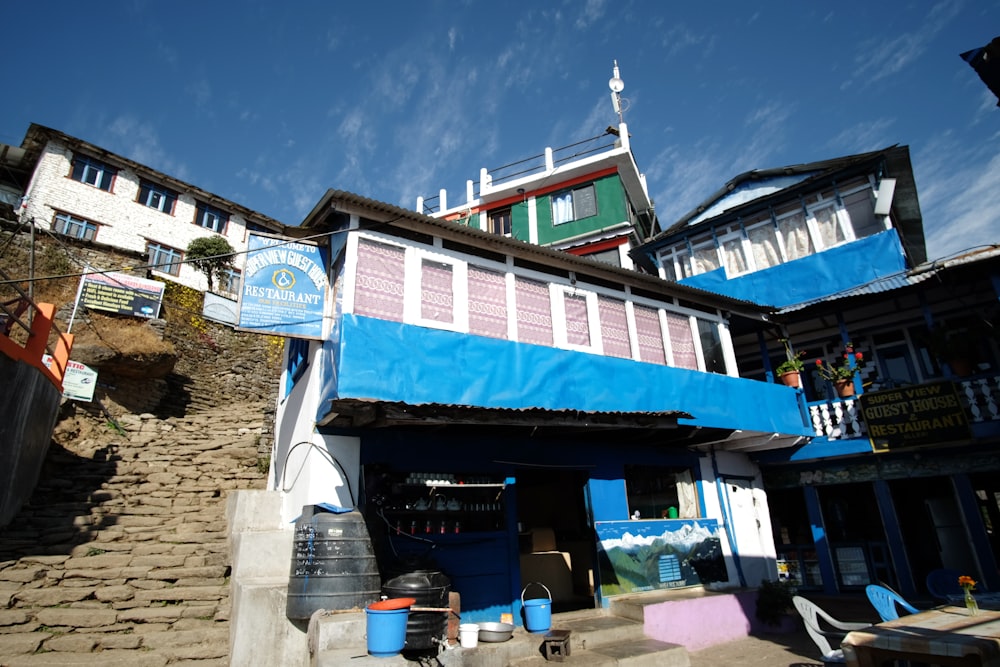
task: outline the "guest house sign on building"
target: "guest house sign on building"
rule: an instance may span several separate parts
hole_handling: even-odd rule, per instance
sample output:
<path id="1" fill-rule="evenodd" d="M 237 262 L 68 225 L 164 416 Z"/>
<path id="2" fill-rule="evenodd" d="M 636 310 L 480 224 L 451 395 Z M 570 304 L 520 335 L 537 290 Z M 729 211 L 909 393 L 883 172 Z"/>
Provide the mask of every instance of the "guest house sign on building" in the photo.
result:
<path id="1" fill-rule="evenodd" d="M 859 397 L 861 409 L 873 450 L 877 452 L 915 446 L 965 440 L 971 437 L 968 421 L 954 384 L 948 381 L 944 381 L 889 390 L 866 393 Z"/>
<path id="2" fill-rule="evenodd" d="M 322 339 L 327 280 L 321 249 L 315 245 L 274 237 L 251 234 L 248 240 L 248 248 L 239 305 L 238 329 L 289 337 Z"/>

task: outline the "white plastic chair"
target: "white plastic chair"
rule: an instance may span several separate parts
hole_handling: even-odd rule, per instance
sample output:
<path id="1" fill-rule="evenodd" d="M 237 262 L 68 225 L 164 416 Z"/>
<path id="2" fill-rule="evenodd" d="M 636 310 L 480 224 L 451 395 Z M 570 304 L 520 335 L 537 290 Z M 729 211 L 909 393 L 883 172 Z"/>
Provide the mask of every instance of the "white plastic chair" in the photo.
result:
<path id="1" fill-rule="evenodd" d="M 824 611 L 814 603 L 800 596 L 793 596 L 793 604 L 803 620 L 807 632 L 821 652 L 824 666 L 847 664 L 842 650 L 838 647 L 849 631 L 870 627 L 871 623 L 839 621 Z M 825 629 L 821 624 L 821 619 L 834 630 Z M 832 640 L 837 648 L 830 645 Z"/>

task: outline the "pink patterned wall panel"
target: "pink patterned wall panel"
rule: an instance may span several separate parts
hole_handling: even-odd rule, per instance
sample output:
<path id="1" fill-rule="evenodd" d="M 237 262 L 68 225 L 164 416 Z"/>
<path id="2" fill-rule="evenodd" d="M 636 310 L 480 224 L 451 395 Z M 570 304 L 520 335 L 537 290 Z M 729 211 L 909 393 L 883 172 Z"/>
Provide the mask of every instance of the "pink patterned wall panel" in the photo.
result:
<path id="1" fill-rule="evenodd" d="M 641 361 L 650 363 L 665 364 L 666 362 L 658 310 L 637 305 L 634 308 L 640 357 Z"/>
<path id="2" fill-rule="evenodd" d="M 551 309 L 548 284 L 522 278 L 517 278 L 515 283 L 518 341 L 551 346 L 553 342 Z"/>
<path id="3" fill-rule="evenodd" d="M 695 351 L 695 344 L 688 317 L 667 312 L 667 320 L 669 337 L 673 354 L 673 360 L 676 367 L 698 370 L 697 359 Z"/>
<path id="4" fill-rule="evenodd" d="M 566 322 L 567 342 L 573 345 L 586 346 L 591 345 L 586 297 L 563 293 Z"/>
<path id="5" fill-rule="evenodd" d="M 468 269 L 469 299 L 469 331 L 473 334 L 503 339 L 507 339 L 507 321 L 506 284 L 504 274 L 475 267 L 470 265 Z"/>
<path id="6" fill-rule="evenodd" d="M 605 297 L 598 297 L 598 306 L 604 355 L 625 358 L 631 358 L 632 354 L 628 331 L 625 303 L 622 301 Z"/>
<path id="7" fill-rule="evenodd" d="M 426 259 L 421 261 L 421 317 L 426 320 L 451 323 L 454 319 L 453 267 L 445 263 L 431 261 Z"/>
<path id="8" fill-rule="evenodd" d="M 354 309 L 355 314 L 399 322 L 403 322 L 403 289 L 405 273 L 404 252 L 402 248 L 360 239 L 358 245 L 358 262 Z"/>

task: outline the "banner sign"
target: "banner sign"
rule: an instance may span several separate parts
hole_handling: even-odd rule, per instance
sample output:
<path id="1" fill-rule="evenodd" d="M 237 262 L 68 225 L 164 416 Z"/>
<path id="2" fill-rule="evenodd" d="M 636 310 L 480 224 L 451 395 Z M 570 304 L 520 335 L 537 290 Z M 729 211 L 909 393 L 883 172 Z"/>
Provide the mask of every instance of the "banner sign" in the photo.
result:
<path id="1" fill-rule="evenodd" d="M 159 315 L 165 284 L 160 282 L 122 273 L 110 272 L 99 274 L 92 274 L 83 276 L 80 289 L 79 304 L 89 309 L 107 311 L 119 314 L 148 318 L 155 318 Z"/>
<path id="2" fill-rule="evenodd" d="M 70 399 L 88 402 L 92 401 L 97 382 L 98 372 L 81 363 L 68 360 L 63 381 L 63 396 Z M 43 362 L 47 368 L 51 368 L 53 358 L 46 353 L 43 357 Z"/>
<path id="3" fill-rule="evenodd" d="M 873 450 L 877 452 L 893 450 L 907 447 L 966 440 L 972 437 L 966 413 L 959 399 L 955 385 L 948 380 L 896 389 L 864 393 L 859 397 L 861 413 L 866 426 Z"/>
<path id="4" fill-rule="evenodd" d="M 322 339 L 327 290 L 327 278 L 322 250 L 316 245 L 250 233 L 239 303 L 238 329 L 288 337 Z"/>

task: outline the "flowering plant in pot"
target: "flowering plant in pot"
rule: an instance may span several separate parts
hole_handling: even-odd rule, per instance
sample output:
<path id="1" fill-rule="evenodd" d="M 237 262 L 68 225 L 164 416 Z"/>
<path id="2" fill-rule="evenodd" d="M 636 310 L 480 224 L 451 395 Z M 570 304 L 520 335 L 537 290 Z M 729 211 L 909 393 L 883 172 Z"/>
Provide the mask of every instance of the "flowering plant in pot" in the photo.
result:
<path id="1" fill-rule="evenodd" d="M 803 359 L 806 355 L 806 351 L 801 351 L 793 353 L 787 339 L 781 339 L 784 345 L 787 359 L 775 368 L 775 373 L 782 381 L 786 386 L 797 387 L 800 385 L 799 374 L 804 369 L 804 363 Z"/>
<path id="2" fill-rule="evenodd" d="M 848 396 L 854 393 L 853 380 L 855 375 L 859 373 L 865 362 L 863 354 L 859 351 L 855 351 L 852 343 L 848 342 L 845 346 L 845 350 L 842 357 L 836 365 L 816 358 L 816 370 L 821 377 L 834 383 L 840 396 Z M 854 364 L 850 363 L 853 358 Z"/>

